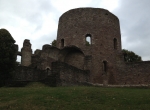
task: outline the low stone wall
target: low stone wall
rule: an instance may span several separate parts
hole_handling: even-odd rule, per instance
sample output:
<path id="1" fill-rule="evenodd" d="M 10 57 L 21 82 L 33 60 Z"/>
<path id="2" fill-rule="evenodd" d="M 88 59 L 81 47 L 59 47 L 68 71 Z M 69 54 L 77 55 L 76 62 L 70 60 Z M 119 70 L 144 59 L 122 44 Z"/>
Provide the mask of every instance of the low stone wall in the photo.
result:
<path id="1" fill-rule="evenodd" d="M 52 86 L 64 86 L 81 85 L 86 85 L 89 80 L 89 74 L 90 72 L 86 70 L 82 70 L 67 64 L 62 62 L 53 62 L 52 65 L 52 69 L 50 74 L 43 70 L 34 69 L 29 67 L 22 66 L 18 66 L 17 70 L 16 70 L 14 75 L 13 76 L 14 85 L 20 86 L 21 85 L 25 86 L 28 82 L 32 82 L 36 81 L 41 82 L 47 85 Z"/>
<path id="2" fill-rule="evenodd" d="M 57 84 L 55 85 L 60 86 L 66 86 L 79 85 L 86 84 L 87 81 L 88 83 L 89 79 L 89 73 L 91 73 L 87 70 L 82 70 L 67 64 L 62 62 L 53 62 L 52 65 L 52 73 L 56 75 L 56 82 Z"/>
<path id="3" fill-rule="evenodd" d="M 122 69 L 122 71 L 118 74 L 117 78 L 118 76 L 117 80 L 119 85 L 142 85 L 140 84 L 149 85 L 150 83 L 150 61 L 144 61 L 140 62 L 130 63 L 125 63 L 124 69 Z"/>
<path id="4" fill-rule="evenodd" d="M 48 76 L 47 72 L 43 70 L 39 70 L 24 66 L 18 66 L 17 70 L 13 73 L 16 73 L 13 75 L 13 79 L 16 81 L 36 81 L 44 79 Z"/>
<path id="5" fill-rule="evenodd" d="M 17 70 L 15 72 L 13 79 L 17 82 L 26 82 L 39 81 L 44 83 L 50 86 L 65 86 L 82 85 L 94 85 L 92 84 L 90 84 L 89 77 L 90 79 L 90 71 L 86 70 L 82 70 L 63 62 L 52 62 L 51 69 L 52 67 L 52 69 L 49 74 L 46 70 L 40 70 L 28 67 L 22 66 L 18 66 Z M 146 86 L 150 85 L 150 61 L 143 61 L 145 62 L 126 63 L 124 63 L 124 68 L 117 74 L 115 75 L 117 76 L 116 79 L 117 82 L 114 87 L 117 85 L 121 87 L 142 86 Z M 102 84 L 98 84 L 98 85 L 105 86 Z M 108 86 L 111 85 L 109 84 L 105 85 Z M 95 85 L 93 86 L 97 85 L 97 84 L 93 84 Z"/>

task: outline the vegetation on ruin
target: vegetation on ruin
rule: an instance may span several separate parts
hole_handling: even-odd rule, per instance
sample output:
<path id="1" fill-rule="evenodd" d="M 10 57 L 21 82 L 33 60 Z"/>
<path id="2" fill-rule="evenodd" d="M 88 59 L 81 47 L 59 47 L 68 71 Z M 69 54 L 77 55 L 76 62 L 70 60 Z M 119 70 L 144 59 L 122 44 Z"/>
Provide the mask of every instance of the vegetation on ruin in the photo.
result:
<path id="1" fill-rule="evenodd" d="M 135 62 L 142 61 L 141 56 L 138 55 L 133 52 L 134 51 L 128 51 L 130 50 L 123 49 L 122 51 L 124 55 L 124 60 L 127 62 Z"/>
<path id="2" fill-rule="evenodd" d="M 16 51 L 17 51 L 14 45 L 15 41 L 11 35 L 8 31 L 4 29 L 0 29 L 0 86 L 5 85 L 5 80 L 8 80 L 11 76 L 11 72 L 15 69 L 16 65 Z"/>
<path id="3" fill-rule="evenodd" d="M 146 110 L 150 109 L 150 89 L 144 88 L 114 88 L 94 87 L 83 87 L 85 86 L 79 87 L 48 87 L 42 84 L 35 83 L 23 88 L 4 88 L 6 87 L 0 88 L 0 110 L 4 110 L 8 109 L 15 110 L 130 110 L 128 109 L 135 110 Z"/>
<path id="4" fill-rule="evenodd" d="M 87 40 L 86 42 L 86 46 L 90 46 L 90 44 Z"/>
<path id="5" fill-rule="evenodd" d="M 51 44 L 51 45 L 56 47 L 56 45 L 57 41 L 54 39 Z"/>

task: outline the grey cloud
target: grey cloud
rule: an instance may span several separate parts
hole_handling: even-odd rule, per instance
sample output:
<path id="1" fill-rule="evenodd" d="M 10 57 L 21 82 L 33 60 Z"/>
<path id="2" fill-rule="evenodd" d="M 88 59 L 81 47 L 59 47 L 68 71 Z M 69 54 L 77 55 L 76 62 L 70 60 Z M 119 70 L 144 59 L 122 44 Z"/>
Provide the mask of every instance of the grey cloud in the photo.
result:
<path id="1" fill-rule="evenodd" d="M 149 12 L 150 8 L 149 6 L 150 2 L 149 0 L 120 0 L 120 4 L 118 9 L 114 10 L 114 14 L 115 14 L 119 17 L 121 26 L 122 38 L 124 39 L 125 37 L 126 41 L 123 41 L 123 48 L 134 51 L 136 53 L 144 58 L 144 60 L 147 60 L 147 58 L 150 58 L 150 53 L 149 49 L 150 45 L 150 32 L 149 30 L 150 26 L 150 22 L 149 18 L 150 16 Z"/>
<path id="2" fill-rule="evenodd" d="M 40 28 L 43 22 L 43 18 L 42 20 L 43 15 L 48 15 L 48 13 L 55 12 L 55 10 L 54 10 L 52 5 L 51 4 L 50 0 L 41 0 L 43 1 L 37 0 L 14 0 L 16 1 L 10 0 L 1 0 L 0 3 L 0 11 L 1 9 L 3 13 L 5 13 L 5 22 L 8 21 L 9 21 L 9 19 L 13 21 L 14 20 L 9 18 L 7 21 L 6 18 L 7 20 L 7 15 L 15 17 L 19 17 L 20 19 L 24 19 L 30 23 L 32 25 L 37 25 L 37 28 L 35 29 L 39 29 L 39 26 Z M 1 20 L 2 18 L 3 16 L 4 18 L 4 14 L 2 17 L 0 16 Z M 0 21 L 0 22 L 1 23 L 3 21 Z"/>

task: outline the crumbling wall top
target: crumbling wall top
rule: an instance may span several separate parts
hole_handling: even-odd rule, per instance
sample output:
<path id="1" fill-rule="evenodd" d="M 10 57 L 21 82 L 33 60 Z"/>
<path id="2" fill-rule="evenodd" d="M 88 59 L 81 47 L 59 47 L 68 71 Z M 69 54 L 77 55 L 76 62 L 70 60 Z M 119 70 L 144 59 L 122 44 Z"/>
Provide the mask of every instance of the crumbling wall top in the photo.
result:
<path id="1" fill-rule="evenodd" d="M 23 43 L 23 47 L 30 47 L 31 49 L 31 45 L 30 40 L 26 39 L 25 39 Z"/>

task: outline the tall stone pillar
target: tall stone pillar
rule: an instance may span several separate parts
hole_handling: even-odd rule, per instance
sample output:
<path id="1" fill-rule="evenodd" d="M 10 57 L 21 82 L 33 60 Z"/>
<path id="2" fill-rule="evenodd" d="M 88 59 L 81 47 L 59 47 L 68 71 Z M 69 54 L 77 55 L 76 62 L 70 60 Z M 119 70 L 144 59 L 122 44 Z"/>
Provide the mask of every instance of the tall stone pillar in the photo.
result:
<path id="1" fill-rule="evenodd" d="M 23 44 L 23 48 L 21 50 L 22 57 L 21 58 L 21 65 L 24 66 L 29 66 L 31 64 L 31 60 L 32 52 L 30 40 L 26 39 L 25 39 Z"/>

